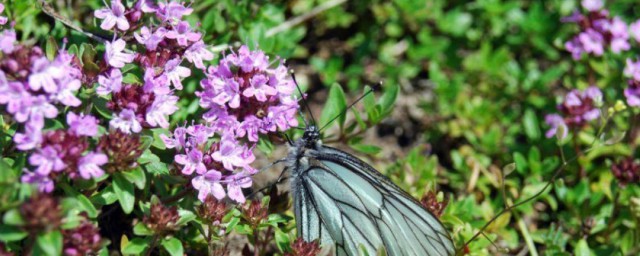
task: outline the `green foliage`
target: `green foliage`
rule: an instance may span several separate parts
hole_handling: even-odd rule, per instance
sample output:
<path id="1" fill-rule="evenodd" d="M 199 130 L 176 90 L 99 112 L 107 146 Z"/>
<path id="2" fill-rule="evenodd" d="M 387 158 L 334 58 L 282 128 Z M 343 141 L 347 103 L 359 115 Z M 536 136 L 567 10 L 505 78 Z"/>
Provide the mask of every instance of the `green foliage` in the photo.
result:
<path id="1" fill-rule="evenodd" d="M 611 167 L 627 157 L 636 158 L 638 109 L 616 105 L 627 85 L 622 73 L 626 57 L 635 57 L 632 53 L 574 60 L 562 45 L 576 33 L 576 26 L 559 22 L 580 5 L 579 1 L 552 0 L 548 1 L 502 0 L 455 1 L 439 0 L 346 1 L 287 29 L 274 33 L 277 26 L 310 12 L 326 1 L 310 0 L 288 1 L 206 0 L 193 2 L 189 23 L 199 24 L 207 44 L 216 55 L 213 65 L 229 49 L 243 43 L 287 60 L 290 68 L 296 70 L 309 96 L 312 113 L 320 113 L 320 127 L 337 117 L 323 132 L 325 144 L 354 150 L 417 199 L 431 190 L 449 201 L 442 218 L 459 248 L 503 209 L 535 196 L 531 201 L 504 212 L 468 247 L 471 255 L 493 255 L 506 250 L 515 255 L 526 250 L 532 255 L 629 255 L 639 250 L 637 229 L 640 224 L 640 184 L 621 184 L 611 172 Z M 175 152 L 168 149 L 159 137 L 172 129 L 153 129 L 142 134 L 143 154 L 129 171 L 111 174 L 103 180 L 84 183 L 65 181 L 59 194 L 64 216 L 62 228 L 69 229 L 86 220 L 96 223 L 120 211 L 128 226 L 103 246 L 103 254 L 141 255 L 151 250 L 160 255 L 211 253 L 227 244 L 230 236 L 240 236 L 266 254 L 291 252 L 291 244 L 295 239 L 295 224 L 291 213 L 281 195 L 272 195 L 259 203 L 270 210 L 264 219 L 253 223 L 240 205 L 228 205 L 224 218 L 215 224 L 203 218 L 188 179 L 178 176 L 172 159 Z M 33 254 L 61 255 L 63 244 L 61 229 L 28 234 L 19 207 L 37 191 L 19 181 L 23 168 L 28 165 L 28 155 L 16 151 L 11 139 L 20 125 L 6 116 L 0 116 L 0 213 L 0 241 L 15 252 L 30 246 Z M 85 74 L 98 74 L 104 46 L 42 13 L 39 1 L 7 1 L 4 15 L 14 22 L 19 40 L 41 46 L 51 60 L 67 37 L 66 49 L 77 56 Z M 556 106 L 569 89 L 583 89 L 592 84 L 603 90 L 603 118 L 578 129 L 570 129 L 567 139 L 545 138 L 544 114 L 557 113 Z M 104 5 L 102 0 L 83 1 L 49 1 L 56 11 L 84 29 L 108 39 L 113 35 L 100 30 L 92 12 Z M 185 89 L 179 92 L 179 109 L 170 119 L 173 128 L 203 113 L 195 94 L 204 75 L 199 70 L 183 81 Z M 143 223 L 154 200 L 179 209 L 178 231 L 158 232 Z M 86 86 L 78 96 L 87 102 L 80 108 L 98 117 L 113 117 L 103 97 L 95 97 L 95 84 Z M 608 9 L 629 23 L 640 17 L 633 0 L 607 2 Z M 283 146 L 264 137 L 256 147 L 270 155 Z M 140 82 L 141 71 L 127 65 L 124 83 Z M 47 127 L 63 127 L 61 118 L 49 122 Z M 338 117 L 354 100 L 363 95 L 363 99 Z M 383 89 L 370 92 L 381 81 Z M 290 135 L 299 136 L 299 131 L 291 131 Z M 131 7 L 136 1 L 125 1 Z"/>

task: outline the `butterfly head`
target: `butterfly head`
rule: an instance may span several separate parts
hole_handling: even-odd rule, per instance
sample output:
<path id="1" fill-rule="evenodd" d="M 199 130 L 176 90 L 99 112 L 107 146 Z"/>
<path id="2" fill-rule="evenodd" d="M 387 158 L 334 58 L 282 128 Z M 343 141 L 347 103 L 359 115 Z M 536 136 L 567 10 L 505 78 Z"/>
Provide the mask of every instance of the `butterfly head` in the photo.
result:
<path id="1" fill-rule="evenodd" d="M 310 147 L 316 144 L 320 137 L 320 133 L 318 127 L 314 125 L 310 125 L 305 128 L 305 130 L 302 139 L 305 143 L 307 147 Z"/>

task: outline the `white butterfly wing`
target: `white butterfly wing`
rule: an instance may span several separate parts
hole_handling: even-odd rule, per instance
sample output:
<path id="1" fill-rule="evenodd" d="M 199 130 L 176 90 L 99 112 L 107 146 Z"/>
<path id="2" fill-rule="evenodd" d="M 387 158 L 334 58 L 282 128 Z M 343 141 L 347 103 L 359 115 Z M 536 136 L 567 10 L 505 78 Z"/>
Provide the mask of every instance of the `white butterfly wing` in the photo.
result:
<path id="1" fill-rule="evenodd" d="M 319 239 L 324 246 L 335 244 L 337 255 L 360 255 L 361 250 L 366 250 L 369 255 L 375 255 L 378 250 L 384 248 L 389 255 L 453 255 L 455 251 L 451 240 L 441 223 L 415 200 L 370 166 L 356 158 L 339 150 L 327 147 L 319 147 L 318 150 L 307 150 L 304 157 L 298 161 L 292 183 L 294 199 L 294 209 L 299 236 L 308 241 Z"/>

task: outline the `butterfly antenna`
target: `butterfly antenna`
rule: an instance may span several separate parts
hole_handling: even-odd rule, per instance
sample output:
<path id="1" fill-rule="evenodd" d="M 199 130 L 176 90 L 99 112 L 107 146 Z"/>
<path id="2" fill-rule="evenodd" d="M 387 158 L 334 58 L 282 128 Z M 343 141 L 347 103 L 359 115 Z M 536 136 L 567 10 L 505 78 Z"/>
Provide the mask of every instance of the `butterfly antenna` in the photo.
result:
<path id="1" fill-rule="evenodd" d="M 356 104 L 363 99 L 368 95 L 373 92 L 380 89 L 382 85 L 382 82 L 379 82 L 377 85 L 371 88 L 348 106 L 342 110 L 340 114 L 339 114 L 333 118 L 327 123 L 318 130 L 321 131 L 325 128 L 329 126 L 331 123 L 339 118 L 343 115 Z"/>
<path id="2" fill-rule="evenodd" d="M 299 92 L 304 105 L 307 110 L 308 111 L 312 121 L 312 124 L 315 125 L 316 123 L 315 119 L 310 108 L 309 107 L 307 102 L 302 91 L 299 86 L 293 70 L 291 70 L 290 73 L 294 83 L 298 91 Z M 303 120 L 305 124 L 305 126 L 309 126 L 308 122 L 307 121 L 304 117 L 304 116 L 300 111 L 300 114 L 303 118 Z"/>

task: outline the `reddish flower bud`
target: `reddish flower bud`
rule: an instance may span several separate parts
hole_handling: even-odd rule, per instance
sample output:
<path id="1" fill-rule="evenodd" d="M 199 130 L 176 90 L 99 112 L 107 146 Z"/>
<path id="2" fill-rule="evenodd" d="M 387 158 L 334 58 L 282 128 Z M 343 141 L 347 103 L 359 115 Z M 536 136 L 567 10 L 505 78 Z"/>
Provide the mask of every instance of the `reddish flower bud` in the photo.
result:
<path id="1" fill-rule="evenodd" d="M 60 226 L 62 221 L 61 208 L 58 202 L 58 200 L 47 194 L 37 194 L 21 205 L 20 210 L 21 215 L 25 222 L 24 229 L 28 232 L 33 234 L 45 231 L 56 229 Z"/>
<path id="2" fill-rule="evenodd" d="M 163 233 L 176 230 L 176 224 L 180 217 L 176 206 L 168 207 L 165 206 L 160 203 L 151 204 L 150 215 L 144 217 L 143 222 L 148 228 L 158 233 Z"/>
<path id="3" fill-rule="evenodd" d="M 316 240 L 309 242 L 304 241 L 302 238 L 297 238 L 291 245 L 292 252 L 291 253 L 287 253 L 284 255 L 289 256 L 314 256 L 319 254 L 320 253 L 320 249 L 319 242 Z"/>
<path id="4" fill-rule="evenodd" d="M 437 217 L 440 218 L 442 215 L 445 209 L 448 204 L 448 200 L 446 198 L 443 202 L 438 202 L 436 194 L 432 191 L 431 191 L 424 195 L 420 201 L 423 206 L 433 214 Z"/>

